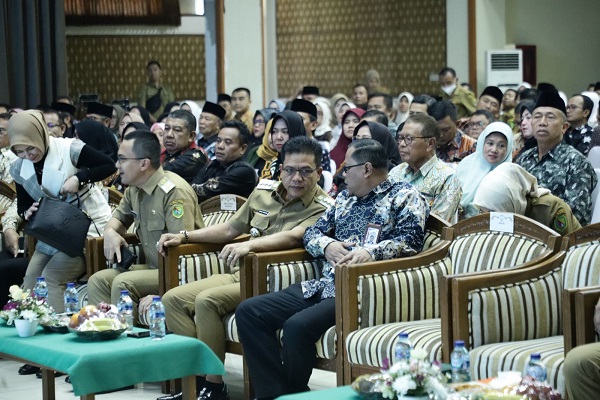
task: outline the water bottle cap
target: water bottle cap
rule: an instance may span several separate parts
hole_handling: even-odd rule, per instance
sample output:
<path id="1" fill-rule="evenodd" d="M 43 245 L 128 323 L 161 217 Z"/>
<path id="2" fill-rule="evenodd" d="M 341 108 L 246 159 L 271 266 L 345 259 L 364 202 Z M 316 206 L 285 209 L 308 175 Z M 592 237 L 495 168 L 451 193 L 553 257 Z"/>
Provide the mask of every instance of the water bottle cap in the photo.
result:
<path id="1" fill-rule="evenodd" d="M 153 296 L 153 302 L 156 302 L 161 300 L 161 297 L 159 296 Z"/>
<path id="2" fill-rule="evenodd" d="M 37 280 L 38 282 L 42 282 L 46 280 L 45 279 L 44 277 L 38 277 Z"/>
<path id="3" fill-rule="evenodd" d="M 403 339 L 407 339 L 409 335 L 407 335 L 409 334 L 405 332 L 402 332 L 399 334 L 399 338 Z"/>
<path id="4" fill-rule="evenodd" d="M 455 346 L 464 346 L 465 344 L 463 340 L 456 340 L 454 343 Z"/>
<path id="5" fill-rule="evenodd" d="M 67 288 L 72 288 L 76 285 L 75 284 L 74 282 L 70 282 L 66 284 Z"/>
<path id="6" fill-rule="evenodd" d="M 541 354 L 539 353 L 533 353 L 530 355 L 531 359 L 539 359 L 541 358 Z"/>
<path id="7" fill-rule="evenodd" d="M 121 295 L 129 295 L 129 291 L 125 289 L 124 289 L 120 291 Z"/>

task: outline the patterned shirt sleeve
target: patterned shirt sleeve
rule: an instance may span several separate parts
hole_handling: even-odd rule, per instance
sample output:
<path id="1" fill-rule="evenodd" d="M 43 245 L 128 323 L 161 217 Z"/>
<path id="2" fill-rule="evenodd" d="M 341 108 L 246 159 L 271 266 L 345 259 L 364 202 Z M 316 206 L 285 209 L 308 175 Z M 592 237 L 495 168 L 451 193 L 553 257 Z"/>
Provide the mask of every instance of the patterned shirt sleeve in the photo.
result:
<path id="1" fill-rule="evenodd" d="M 440 192 L 435 198 L 430 211 L 445 220 L 451 222 L 454 220 L 462 195 L 462 189 L 456 175 L 449 175 L 444 183 L 440 188 Z"/>
<path id="2" fill-rule="evenodd" d="M 336 205 L 327 209 L 316 222 L 316 223 L 305 230 L 304 239 L 304 245 L 306 250 L 315 257 L 324 256 L 325 248 L 331 243 L 337 241 L 332 237 L 335 237 L 335 211 L 337 207 L 337 200 Z"/>

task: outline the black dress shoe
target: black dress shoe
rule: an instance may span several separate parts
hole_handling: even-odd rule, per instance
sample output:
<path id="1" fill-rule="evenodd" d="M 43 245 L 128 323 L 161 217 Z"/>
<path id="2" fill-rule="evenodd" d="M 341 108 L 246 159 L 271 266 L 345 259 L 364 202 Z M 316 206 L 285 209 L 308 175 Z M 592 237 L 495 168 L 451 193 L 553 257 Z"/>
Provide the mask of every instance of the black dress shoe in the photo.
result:
<path id="1" fill-rule="evenodd" d="M 65 382 L 70 384 L 71 382 L 70 374 L 69 376 L 68 374 L 65 378 Z"/>
<path id="2" fill-rule="evenodd" d="M 226 384 L 220 385 L 208 385 L 204 386 L 198 395 L 197 400 L 230 400 L 230 398 Z M 219 387 L 219 389 L 216 389 L 215 386 Z"/>
<path id="3" fill-rule="evenodd" d="M 35 374 L 39 371 L 41 371 L 42 370 L 38 367 L 33 366 L 28 364 L 25 364 L 19 368 L 18 373 L 21 375 L 28 375 Z"/>
<path id="4" fill-rule="evenodd" d="M 183 397 L 182 392 L 176 394 L 159 397 L 158 396 L 157 400 L 181 400 Z"/>
<path id="5" fill-rule="evenodd" d="M 36 377 L 40 379 L 42 378 L 42 372 L 40 368 L 36 373 Z M 59 372 L 55 371 L 54 374 L 55 379 L 57 377 L 63 376 L 66 374 Z"/>

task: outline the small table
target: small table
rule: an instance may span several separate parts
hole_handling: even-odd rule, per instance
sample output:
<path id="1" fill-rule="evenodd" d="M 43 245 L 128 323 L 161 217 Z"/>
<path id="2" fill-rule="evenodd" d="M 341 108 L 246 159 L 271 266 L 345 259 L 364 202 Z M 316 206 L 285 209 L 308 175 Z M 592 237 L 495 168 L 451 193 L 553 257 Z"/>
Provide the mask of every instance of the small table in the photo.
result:
<path id="1" fill-rule="evenodd" d="M 149 338 L 129 338 L 124 334 L 117 339 L 106 341 L 90 341 L 84 340 L 71 333 L 63 334 L 45 332 L 40 328 L 35 336 L 24 338 L 18 337 L 15 327 L 2 324 L 0 328 L 0 357 L 21 361 L 42 367 L 43 400 L 54 400 L 54 370 L 69 374 L 75 395 L 84 400 L 94 400 L 94 393 L 112 390 L 143 382 L 155 382 L 173 379 L 183 378 L 184 400 L 196 399 L 195 382 L 195 375 L 204 374 L 224 375 L 224 365 L 206 344 L 196 339 L 172 334 L 167 335 L 163 340 L 154 341 Z"/>

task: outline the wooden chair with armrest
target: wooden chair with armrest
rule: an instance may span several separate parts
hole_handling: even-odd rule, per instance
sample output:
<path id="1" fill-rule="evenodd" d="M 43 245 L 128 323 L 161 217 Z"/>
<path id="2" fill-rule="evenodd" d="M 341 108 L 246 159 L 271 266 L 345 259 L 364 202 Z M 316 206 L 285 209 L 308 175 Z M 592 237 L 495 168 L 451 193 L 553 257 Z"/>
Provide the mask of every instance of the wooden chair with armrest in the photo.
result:
<path id="1" fill-rule="evenodd" d="M 348 266 L 342 272 L 341 291 L 344 295 L 344 338 L 345 344 L 344 383 L 348 384 L 359 375 L 366 372 L 375 372 L 383 367 L 384 359 L 394 360 L 393 350 L 400 332 L 408 332 L 413 346 L 425 349 L 431 360 L 444 360 L 449 358 L 449 350 L 453 339 L 451 329 L 444 329 L 444 322 L 452 321 L 451 311 L 446 311 L 451 292 L 444 277 L 455 274 L 482 274 L 491 269 L 527 266 L 531 262 L 547 258 L 557 251 L 557 237 L 554 232 L 524 217 L 515 216 L 514 233 L 489 231 L 489 214 L 483 214 L 461 222 L 451 227 L 444 228 L 441 245 L 430 252 L 423 252 L 415 256 L 391 261 L 371 269 L 360 266 Z"/>

